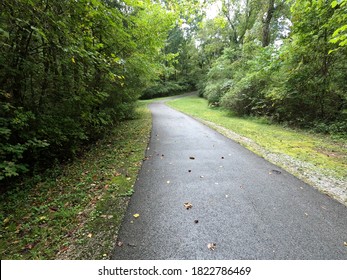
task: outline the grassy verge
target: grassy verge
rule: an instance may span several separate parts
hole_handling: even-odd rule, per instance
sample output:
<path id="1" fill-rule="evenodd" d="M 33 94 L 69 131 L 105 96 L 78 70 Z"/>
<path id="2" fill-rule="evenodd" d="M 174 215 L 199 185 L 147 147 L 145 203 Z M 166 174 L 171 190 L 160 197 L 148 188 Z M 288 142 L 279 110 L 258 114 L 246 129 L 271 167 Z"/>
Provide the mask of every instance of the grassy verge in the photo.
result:
<path id="1" fill-rule="evenodd" d="M 108 259 L 112 251 L 120 225 L 124 215 L 146 148 L 151 127 L 151 116 L 144 104 L 138 108 L 138 115 L 136 119 L 124 122 L 96 145 L 80 159 L 64 167 L 59 176 L 46 179 L 39 183 L 33 188 L 19 187 L 0 196 L 0 259 Z"/>
<path id="2" fill-rule="evenodd" d="M 329 194 L 337 198 L 343 203 L 347 203 L 347 150 L 346 139 L 335 140 L 327 136 L 314 134 L 303 131 L 286 128 L 282 126 L 271 124 L 265 119 L 247 118 L 234 117 L 229 111 L 218 108 L 214 108 L 208 107 L 207 100 L 193 96 L 167 102 L 167 104 L 194 117 L 201 119 L 208 125 L 229 136 L 251 150 L 280 166 Z M 331 193 L 329 189 L 338 188 Z M 279 160 L 281 155 L 283 160 Z"/>

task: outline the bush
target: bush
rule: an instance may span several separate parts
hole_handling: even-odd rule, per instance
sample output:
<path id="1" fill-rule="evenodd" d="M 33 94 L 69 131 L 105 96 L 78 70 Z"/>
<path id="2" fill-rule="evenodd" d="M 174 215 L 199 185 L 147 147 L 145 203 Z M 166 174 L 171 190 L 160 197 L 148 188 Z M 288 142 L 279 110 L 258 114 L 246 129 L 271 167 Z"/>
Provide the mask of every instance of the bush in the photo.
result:
<path id="1" fill-rule="evenodd" d="M 155 98 L 164 97 L 175 95 L 182 92 L 187 91 L 189 90 L 191 86 L 189 84 L 185 83 L 181 83 L 173 81 L 159 81 L 154 85 L 150 87 L 145 90 L 140 98 L 142 100 Z"/>

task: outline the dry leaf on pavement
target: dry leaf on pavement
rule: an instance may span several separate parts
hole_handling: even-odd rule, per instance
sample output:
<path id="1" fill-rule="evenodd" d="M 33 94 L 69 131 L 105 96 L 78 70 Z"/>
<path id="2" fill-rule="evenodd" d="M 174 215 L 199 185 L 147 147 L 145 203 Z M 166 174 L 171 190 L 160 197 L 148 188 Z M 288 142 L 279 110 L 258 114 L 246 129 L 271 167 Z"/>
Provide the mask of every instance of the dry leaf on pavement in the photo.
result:
<path id="1" fill-rule="evenodd" d="M 188 211 L 191 207 L 192 209 L 192 204 L 188 202 L 186 202 L 185 204 L 184 202 L 184 206 Z"/>
<path id="2" fill-rule="evenodd" d="M 210 243 L 207 245 L 208 249 L 212 250 L 212 251 L 216 249 L 216 243 Z"/>

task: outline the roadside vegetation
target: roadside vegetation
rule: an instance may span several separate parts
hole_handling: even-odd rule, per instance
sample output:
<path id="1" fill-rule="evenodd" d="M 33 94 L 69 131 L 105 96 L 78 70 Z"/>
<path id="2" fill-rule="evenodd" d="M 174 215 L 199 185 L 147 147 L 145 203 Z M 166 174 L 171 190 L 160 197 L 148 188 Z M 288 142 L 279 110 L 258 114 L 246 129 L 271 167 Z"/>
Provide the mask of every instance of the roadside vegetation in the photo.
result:
<path id="1" fill-rule="evenodd" d="M 295 129 L 281 125 L 271 123 L 271 121 L 265 118 L 247 117 L 240 117 L 226 109 L 208 106 L 208 100 L 196 96 L 192 96 L 170 101 L 167 104 L 181 111 L 201 120 L 213 128 L 243 145 L 249 149 L 262 156 L 330 195 L 342 202 L 347 204 L 347 151 L 346 138 L 340 137 L 335 137 L 317 133 L 307 130 Z"/>
<path id="2" fill-rule="evenodd" d="M 0 252 L 1 258 L 30 259 L 73 258 L 108 258 L 111 244 L 117 231 L 146 143 L 150 124 L 149 115 L 143 107 L 150 101 L 141 101 L 140 109 L 136 109 L 138 100 L 167 96 L 196 89 L 205 100 L 192 97 L 175 101 L 170 104 L 194 116 L 206 120 L 208 124 L 230 136 L 231 130 L 245 138 L 244 144 L 258 153 L 275 158 L 282 154 L 289 157 L 275 162 L 285 168 L 301 165 L 292 172 L 326 191 L 347 201 L 345 186 L 346 182 L 347 93 L 347 0 L 251 0 L 247 1 L 231 0 L 176 0 L 168 1 L 154 0 L 136 1 L 83 0 L 77 1 L 3 0 L 0 4 Z M 298 129 L 310 130 L 323 134 L 315 135 Z"/>
<path id="3" fill-rule="evenodd" d="M 99 141 L 84 155 L 73 162 L 53 169 L 41 178 L 35 178 L 36 182 L 30 181 L 25 181 L 0 196 L 0 259 L 109 259 L 116 242 L 117 234 L 130 197 L 133 192 L 133 187 L 144 156 L 144 152 L 147 146 L 151 127 L 151 116 L 146 107 L 142 105 L 137 109 L 135 118 L 124 122 L 118 127 L 111 130 L 103 139 Z"/>

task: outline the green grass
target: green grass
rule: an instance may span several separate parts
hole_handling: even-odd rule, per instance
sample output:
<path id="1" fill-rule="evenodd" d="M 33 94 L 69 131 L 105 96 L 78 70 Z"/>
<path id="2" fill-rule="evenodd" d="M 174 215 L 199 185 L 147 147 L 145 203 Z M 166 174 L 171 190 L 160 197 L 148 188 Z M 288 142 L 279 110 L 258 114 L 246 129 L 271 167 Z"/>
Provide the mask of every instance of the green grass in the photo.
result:
<path id="1" fill-rule="evenodd" d="M 315 134 L 300 130 L 295 130 L 278 125 L 270 124 L 266 119 L 246 118 L 236 117 L 226 110 L 221 108 L 210 108 L 206 100 L 195 96 L 179 99 L 167 102 L 167 104 L 194 117 L 214 123 L 252 140 L 265 149 L 270 152 L 288 155 L 303 162 L 307 162 L 317 167 L 328 174 L 333 174 L 338 178 L 347 179 L 347 150 L 346 139 L 334 140 L 328 136 Z M 245 144 L 248 148 L 252 149 L 252 147 Z"/>
<path id="2" fill-rule="evenodd" d="M 144 152 L 147 146 L 151 124 L 151 116 L 143 103 L 137 110 L 137 118 L 122 123 L 94 146 L 81 158 L 61 168 L 60 176 L 52 176 L 38 183 L 33 187 L 19 186 L 0 196 L 0 259 L 108 259 L 115 244 L 116 237 L 130 197 L 133 191 L 133 187 L 144 156 Z"/>

